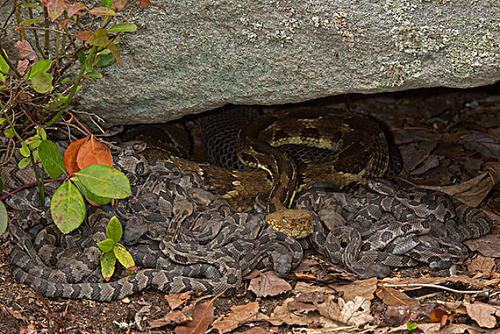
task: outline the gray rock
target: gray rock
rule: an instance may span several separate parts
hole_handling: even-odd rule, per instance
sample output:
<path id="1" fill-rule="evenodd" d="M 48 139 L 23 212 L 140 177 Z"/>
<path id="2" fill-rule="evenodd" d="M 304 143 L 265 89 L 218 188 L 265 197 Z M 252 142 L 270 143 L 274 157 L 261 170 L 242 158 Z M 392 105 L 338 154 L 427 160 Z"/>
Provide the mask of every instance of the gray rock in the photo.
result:
<path id="1" fill-rule="evenodd" d="M 138 31 L 122 38 L 121 50 L 124 67 L 112 66 L 103 71 L 105 77 L 85 87 L 80 94 L 78 109 L 97 113 L 111 123 L 117 124 L 162 122 L 228 104 L 277 104 L 299 102 L 320 97 L 351 92 L 368 93 L 441 86 L 466 88 L 490 84 L 500 80 L 500 2 L 495 0 L 483 1 L 459 0 L 422 0 L 351 1 L 329 0 L 271 0 L 267 1 L 245 0 L 215 0 L 161 1 L 168 13 L 153 7 L 142 8 L 128 20 L 138 25 Z"/>

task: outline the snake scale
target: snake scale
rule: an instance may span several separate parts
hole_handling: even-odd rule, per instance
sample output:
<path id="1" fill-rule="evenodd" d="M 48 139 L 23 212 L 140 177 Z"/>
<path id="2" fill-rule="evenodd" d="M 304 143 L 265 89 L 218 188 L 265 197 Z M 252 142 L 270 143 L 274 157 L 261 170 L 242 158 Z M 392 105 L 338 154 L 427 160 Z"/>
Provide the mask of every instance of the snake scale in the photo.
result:
<path id="1" fill-rule="evenodd" d="M 229 140 L 244 142 L 252 147 L 240 147 L 220 160 L 238 161 L 238 154 L 251 152 L 244 160 L 260 167 L 270 166 L 267 172 L 243 169 L 230 171 L 226 168 L 198 163 L 173 156 L 166 161 L 147 160 L 133 151 L 138 145 L 125 145 L 115 160 L 115 165 L 126 173 L 132 183 L 133 197 L 127 201 L 118 201 L 114 207 L 91 208 L 86 221 L 78 232 L 67 236 L 59 234 L 44 211 L 26 210 L 17 213 L 8 228 L 15 245 L 12 255 L 13 273 L 17 281 L 37 288 L 48 297 L 85 298 L 104 301 L 114 300 L 149 287 L 172 293 L 194 289 L 210 293 L 226 292 L 233 293 L 238 289 L 242 277 L 254 268 L 272 269 L 282 275 L 291 271 L 302 260 L 302 247 L 294 238 L 273 229 L 267 224 L 269 214 L 289 210 L 293 219 L 296 211 L 305 212 L 314 230 L 306 233 L 310 242 L 318 252 L 333 262 L 342 264 L 361 277 L 386 276 L 395 268 L 425 263 L 436 269 L 446 268 L 455 263 L 462 263 L 468 255 L 468 249 L 460 242 L 489 233 L 491 222 L 483 212 L 455 201 L 443 194 L 413 189 L 404 189 L 384 180 L 377 179 L 389 168 L 391 151 L 381 129 L 367 117 L 350 113 L 328 112 L 322 123 L 330 130 L 329 140 L 319 133 L 317 120 L 325 115 L 324 111 L 311 114 L 297 113 L 293 117 L 311 120 L 309 130 L 302 125 L 294 138 L 294 121 L 282 123 L 274 113 L 252 122 L 246 131 L 236 131 L 238 138 Z M 126 245 L 141 268 L 136 274 L 103 283 L 97 265 L 99 253 L 95 243 L 104 239 L 105 223 L 113 215 L 117 215 L 124 226 Z M 237 213 L 226 201 L 233 201 L 235 185 L 253 194 L 269 191 L 261 206 L 267 214 L 261 213 Z M 314 181 L 315 173 L 323 181 L 337 183 L 340 189 L 352 183 L 365 184 L 354 194 L 308 190 L 303 186 Z M 279 150 L 278 146 L 294 157 L 307 155 L 301 147 L 306 137 L 314 141 L 311 145 L 319 147 L 319 160 L 311 161 L 298 157 L 296 162 L 274 160 L 283 155 L 265 154 Z M 230 182 L 224 196 L 217 196 L 205 189 L 208 182 L 209 186 L 221 184 L 221 180 Z M 284 230 L 292 234 L 302 227 L 290 226 L 287 220 Z M 259 136 L 274 126 L 265 139 Z M 251 188 L 257 178 L 261 184 L 255 189 Z"/>

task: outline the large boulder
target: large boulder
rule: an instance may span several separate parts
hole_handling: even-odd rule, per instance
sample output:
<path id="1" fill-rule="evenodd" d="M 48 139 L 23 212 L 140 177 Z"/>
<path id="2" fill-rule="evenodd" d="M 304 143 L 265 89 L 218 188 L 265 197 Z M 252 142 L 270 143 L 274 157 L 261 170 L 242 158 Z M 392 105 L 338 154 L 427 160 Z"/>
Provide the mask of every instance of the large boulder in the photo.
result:
<path id="1" fill-rule="evenodd" d="M 104 78 L 86 86 L 79 96 L 79 109 L 94 112 L 113 124 L 162 122 L 228 104 L 283 104 L 350 92 L 368 93 L 440 86 L 464 88 L 490 84 L 500 80 L 500 1 L 440 0 L 411 1 L 407 0 L 368 1 L 312 0 L 265 1 L 245 0 L 187 1 L 162 1 L 166 12 L 154 7 L 141 8 L 128 20 L 138 25 L 138 31 L 122 38 L 121 49 L 124 67 L 113 66 L 104 70 Z"/>

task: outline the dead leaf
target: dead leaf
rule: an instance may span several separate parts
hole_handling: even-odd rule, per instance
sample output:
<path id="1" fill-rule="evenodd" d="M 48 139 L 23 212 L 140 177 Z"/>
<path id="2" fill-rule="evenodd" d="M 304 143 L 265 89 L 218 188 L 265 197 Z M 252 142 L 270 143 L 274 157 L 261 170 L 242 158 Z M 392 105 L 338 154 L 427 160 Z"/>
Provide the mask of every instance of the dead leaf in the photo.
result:
<path id="1" fill-rule="evenodd" d="M 433 309 L 430 315 L 430 320 L 428 320 L 432 323 L 441 323 L 443 318 L 448 316 L 448 312 L 445 309 L 438 307 L 434 309 Z"/>
<path id="2" fill-rule="evenodd" d="M 407 321 L 412 322 L 418 321 L 423 318 L 427 318 L 436 305 L 428 303 L 428 304 L 401 305 L 388 306 L 384 313 L 384 318 L 387 324 L 393 326 L 398 326 L 407 322 Z"/>
<path id="3" fill-rule="evenodd" d="M 240 326 L 250 322 L 257 321 L 267 320 L 268 318 L 266 315 L 259 312 L 259 302 L 251 302 L 251 303 L 244 305 L 237 306 L 237 305 L 231 307 L 231 313 L 224 317 L 216 320 L 212 325 L 213 328 L 216 329 L 221 333 L 226 333 L 232 331 Z"/>
<path id="4" fill-rule="evenodd" d="M 331 295 L 326 302 L 318 304 L 316 306 L 320 314 L 323 316 L 338 322 L 348 325 L 360 326 L 374 320 L 370 310 L 371 302 L 362 297 L 357 296 L 352 300 L 346 302 L 343 298 L 334 299 Z"/>
<path id="5" fill-rule="evenodd" d="M 213 303 L 214 299 L 201 303 L 196 304 L 193 311 L 192 319 L 183 325 L 177 326 L 175 329 L 175 333 L 180 334 L 200 334 L 205 333 L 210 325 L 212 324 L 214 315 L 214 307 Z"/>
<path id="6" fill-rule="evenodd" d="M 389 306 L 408 305 L 416 305 L 420 304 L 419 301 L 409 297 L 409 296 L 402 292 L 394 288 L 390 288 L 382 287 L 375 293 L 385 304 Z"/>
<path id="7" fill-rule="evenodd" d="M 471 149 L 480 152 L 484 157 L 496 159 L 500 156 L 500 139 L 499 137 L 482 132 L 476 131 L 467 131 L 467 135 L 460 140 L 464 145 L 467 149 Z"/>
<path id="8" fill-rule="evenodd" d="M 317 311 L 316 304 L 325 302 L 331 294 L 331 293 L 319 290 L 315 291 L 303 292 L 292 301 L 287 304 L 289 311 L 298 314 L 303 314 L 308 313 L 313 311 Z"/>
<path id="9" fill-rule="evenodd" d="M 82 145 L 87 141 L 88 137 L 85 137 L 71 143 L 66 150 L 64 156 L 64 162 L 66 169 L 69 174 L 72 174 L 77 172 L 80 170 L 76 161 L 76 158 L 79 150 Z"/>
<path id="10" fill-rule="evenodd" d="M 497 318 L 500 318 L 500 306 L 492 305 L 480 302 L 475 302 L 471 304 L 469 303 L 464 303 L 468 314 L 480 327 L 490 328 L 494 328 L 497 326 L 498 320 Z"/>
<path id="11" fill-rule="evenodd" d="M 490 191 L 500 180 L 500 162 L 490 162 L 485 164 L 487 171 L 467 181 L 448 186 L 433 186 L 417 185 L 407 181 L 414 186 L 418 188 L 439 191 L 445 193 L 470 206 L 475 207 L 479 205 Z"/>
<path id="12" fill-rule="evenodd" d="M 239 333 L 242 334 L 271 334 L 278 333 L 278 328 L 274 327 L 265 329 L 261 327 L 255 327 L 245 331 Z"/>
<path id="13" fill-rule="evenodd" d="M 248 290 L 254 292 L 257 297 L 275 296 L 280 294 L 291 290 L 291 285 L 285 280 L 276 275 L 273 271 L 267 271 L 252 279 L 249 285 Z"/>
<path id="14" fill-rule="evenodd" d="M 357 296 L 361 296 L 367 300 L 371 300 L 374 298 L 374 294 L 377 289 L 377 284 L 378 280 L 374 277 L 375 278 L 371 278 L 363 280 L 358 280 L 346 285 L 330 285 L 331 287 L 340 292 L 343 292 L 343 299 L 347 301 L 353 300 Z"/>
<path id="15" fill-rule="evenodd" d="M 164 298 L 166 299 L 167 303 L 172 311 L 176 309 L 180 306 L 184 304 L 190 298 L 192 291 L 185 291 L 187 292 L 177 294 L 173 294 L 165 295 Z"/>
<path id="16" fill-rule="evenodd" d="M 480 238 L 468 240 L 463 243 L 473 251 L 479 251 L 483 256 L 500 258 L 500 240 L 497 236 L 493 234 L 489 234 Z"/>
<path id="17" fill-rule="evenodd" d="M 288 303 L 293 301 L 295 299 L 293 297 L 285 300 L 282 305 L 278 305 L 273 311 L 270 317 L 267 321 L 276 326 L 279 326 L 285 323 L 289 325 L 308 326 L 309 328 L 322 327 L 334 328 L 339 326 L 339 324 L 321 315 L 317 312 L 312 312 L 305 314 L 299 315 L 289 311 L 288 307 Z"/>
<path id="18" fill-rule="evenodd" d="M 150 328 L 157 328 L 169 325 L 177 325 L 185 323 L 189 321 L 193 320 L 192 316 L 194 309 L 194 304 L 184 308 L 183 310 L 169 312 L 161 318 L 149 321 Z"/>
<path id="19" fill-rule="evenodd" d="M 294 271 L 297 278 L 300 279 L 313 279 L 318 282 L 327 283 L 343 281 L 353 281 L 357 279 L 356 275 L 347 271 L 341 266 L 330 263 L 319 258 L 314 256 L 304 259 L 300 264 Z"/>
<path id="20" fill-rule="evenodd" d="M 104 143 L 97 141 L 92 135 L 88 140 L 83 143 L 78 151 L 76 159 L 77 164 L 80 170 L 84 168 L 93 164 L 101 164 L 106 165 L 112 167 L 113 164 L 112 155 L 110 150 Z"/>
<path id="21" fill-rule="evenodd" d="M 433 323 L 418 323 L 418 328 L 417 333 L 434 334 L 462 334 L 460 333 L 477 334 L 484 333 L 484 330 L 476 327 L 463 324 L 451 324 L 442 329 L 441 324 Z M 378 328 L 374 330 L 374 334 L 404 333 L 408 333 L 407 327 L 406 323 L 398 327 L 392 327 Z"/>
<path id="22" fill-rule="evenodd" d="M 493 274 L 496 267 L 495 259 L 490 257 L 484 257 L 480 255 L 472 259 L 471 263 L 467 266 L 468 271 L 472 272 L 473 273 L 481 273 L 485 275 L 486 276 L 490 276 Z"/>

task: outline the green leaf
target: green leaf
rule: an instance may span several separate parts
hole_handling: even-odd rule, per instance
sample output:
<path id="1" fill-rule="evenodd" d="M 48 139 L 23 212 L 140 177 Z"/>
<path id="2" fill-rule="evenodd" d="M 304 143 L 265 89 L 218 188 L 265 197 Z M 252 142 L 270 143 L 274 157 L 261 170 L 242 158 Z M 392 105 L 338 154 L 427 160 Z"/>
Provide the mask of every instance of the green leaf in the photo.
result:
<path id="1" fill-rule="evenodd" d="M 46 140 L 47 139 L 47 135 L 46 132 L 43 127 L 39 126 L 37 126 L 36 132 L 39 137 L 43 140 Z"/>
<path id="2" fill-rule="evenodd" d="M 29 139 L 28 146 L 31 150 L 35 150 L 40 145 L 41 141 L 38 136 L 34 136 L 36 137 L 32 137 Z"/>
<path id="3" fill-rule="evenodd" d="M 113 249 L 114 255 L 119 262 L 127 269 L 133 271 L 137 270 L 136 269 L 135 263 L 131 255 L 122 244 L 118 243 L 113 247 Z"/>
<path id="4" fill-rule="evenodd" d="M 0 117 L 0 125 L 4 123 L 6 120 L 6 119 L 2 117 L 1 119 Z"/>
<path id="5" fill-rule="evenodd" d="M 102 74 L 97 72 L 88 72 L 84 75 L 87 77 L 90 77 L 99 78 L 97 79 L 102 78 Z"/>
<path id="6" fill-rule="evenodd" d="M 113 9 L 105 7 L 98 7 L 90 10 L 89 11 L 90 14 L 95 15 L 112 16 L 116 16 L 116 12 Z"/>
<path id="7" fill-rule="evenodd" d="M 113 65 L 116 61 L 115 57 L 110 53 L 108 54 L 100 55 L 97 57 L 96 66 L 98 68 L 104 68 Z"/>
<path id="8" fill-rule="evenodd" d="M 5 232 L 7 228 L 8 221 L 8 217 L 6 208 L 3 202 L 0 201 L 0 236 L 2 236 Z"/>
<path id="9" fill-rule="evenodd" d="M 38 148 L 39 155 L 43 166 L 49 174 L 51 178 L 55 179 L 65 173 L 65 168 L 62 154 L 60 152 L 56 144 L 51 141 L 47 140 L 42 140 Z"/>
<path id="10" fill-rule="evenodd" d="M 91 45 L 101 47 L 105 47 L 111 42 L 108 38 L 108 34 L 106 30 L 107 29 L 99 29 L 86 41 Z"/>
<path id="11" fill-rule="evenodd" d="M 105 253 L 108 252 L 112 251 L 113 248 L 116 242 L 114 240 L 110 239 L 107 239 L 98 243 L 97 244 L 101 251 Z"/>
<path id="12" fill-rule="evenodd" d="M 114 8 L 113 4 L 113 0 L 102 0 L 102 5 L 103 7 Z"/>
<path id="13" fill-rule="evenodd" d="M 31 78 L 35 76 L 40 73 L 46 72 L 49 70 L 51 65 L 52 65 L 53 61 L 49 59 L 44 59 L 37 61 L 31 68 L 30 72 L 29 73 L 29 78 Z"/>
<path id="14" fill-rule="evenodd" d="M 102 197 L 97 196 L 89 191 L 75 176 L 71 180 L 73 181 L 85 198 L 102 205 L 105 205 L 111 202 L 112 198 Z"/>
<path id="15" fill-rule="evenodd" d="M 413 333 L 418 327 L 418 323 L 410 323 L 408 320 L 406 323 L 408 331 L 411 333 Z"/>
<path id="16" fill-rule="evenodd" d="M 123 234 L 123 230 L 121 224 L 118 219 L 114 215 L 110 220 L 107 226 L 106 232 L 106 236 L 110 239 L 114 240 L 117 243 L 121 239 Z"/>
<path id="17" fill-rule="evenodd" d="M 84 51 L 79 51 L 77 54 L 78 59 L 81 64 L 85 64 L 84 63 L 86 59 L 86 57 Z"/>
<path id="18" fill-rule="evenodd" d="M 59 83 L 63 84 L 68 83 L 73 83 L 73 80 L 69 79 L 70 78 L 66 78 L 60 81 L 62 82 Z"/>
<path id="19" fill-rule="evenodd" d="M 84 64 L 85 68 L 86 71 L 88 72 L 92 72 L 93 68 L 94 59 L 91 57 L 87 57 Z"/>
<path id="20" fill-rule="evenodd" d="M 21 145 L 20 152 L 24 157 L 29 157 L 30 155 L 30 150 L 28 146 L 24 140 Z"/>
<path id="21" fill-rule="evenodd" d="M 23 7 L 27 7 L 29 8 L 40 9 L 41 11 L 42 7 L 40 5 L 31 3 L 23 3 L 19 6 Z"/>
<path id="22" fill-rule="evenodd" d="M 65 182 L 57 189 L 52 198 L 50 208 L 52 218 L 55 223 L 61 232 L 66 233 L 71 232 L 80 226 L 85 217 L 85 204 L 82 195 L 71 181 Z"/>
<path id="23" fill-rule="evenodd" d="M 97 164 L 93 164 L 76 173 L 75 177 L 87 188 L 87 190 L 100 197 L 123 199 L 131 195 L 131 190 L 128 178 L 121 172 L 114 168 L 105 165 Z"/>
<path id="24" fill-rule="evenodd" d="M 4 56 L 5 58 L 5 53 L 4 54 L 0 54 L 0 72 L 7 74 L 9 70 L 9 66 L 8 63 L 5 61 Z M 4 50 L 3 50 L 2 48 L 3 52 L 5 52 Z"/>
<path id="25" fill-rule="evenodd" d="M 53 75 L 50 73 L 41 72 L 31 77 L 31 83 L 33 87 L 34 90 L 39 93 L 42 94 L 50 92 L 53 88 L 52 83 L 53 79 Z"/>
<path id="26" fill-rule="evenodd" d="M 27 26 L 40 22 L 41 22 L 45 19 L 41 18 L 34 18 L 32 19 L 27 19 L 21 22 L 20 25 Z"/>
<path id="27" fill-rule="evenodd" d="M 102 275 L 106 281 L 110 281 L 109 280 L 112 276 L 114 272 L 115 268 L 116 259 L 113 251 L 102 253 L 100 259 L 101 271 Z"/>
<path id="28" fill-rule="evenodd" d="M 14 137 L 14 132 L 13 128 L 6 128 L 8 129 L 4 130 L 4 133 L 5 137 L 10 138 Z"/>
<path id="29" fill-rule="evenodd" d="M 25 158 L 21 159 L 18 163 L 18 167 L 19 169 L 23 169 L 27 167 L 30 163 L 31 162 L 30 158 Z"/>
<path id="30" fill-rule="evenodd" d="M 109 27 L 108 32 L 134 32 L 137 30 L 137 26 L 135 24 L 131 23 L 117 23 L 110 28 Z"/>

